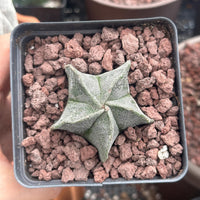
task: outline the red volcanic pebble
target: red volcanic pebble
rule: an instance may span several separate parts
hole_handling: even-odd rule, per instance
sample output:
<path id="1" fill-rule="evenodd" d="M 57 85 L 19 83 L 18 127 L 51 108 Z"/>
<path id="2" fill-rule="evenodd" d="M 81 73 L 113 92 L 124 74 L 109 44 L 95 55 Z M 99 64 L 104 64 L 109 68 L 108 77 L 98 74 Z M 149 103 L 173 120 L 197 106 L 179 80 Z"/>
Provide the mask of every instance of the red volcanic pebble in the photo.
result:
<path id="1" fill-rule="evenodd" d="M 165 135 L 161 135 L 161 139 L 168 145 L 170 146 L 174 146 L 174 145 L 178 144 L 179 140 L 180 142 L 180 137 L 178 133 L 176 131 L 172 130 L 171 130 Z"/>
<path id="2" fill-rule="evenodd" d="M 136 70 L 131 73 L 130 72 L 128 79 L 129 77 L 129 84 L 133 84 L 137 82 L 139 80 L 143 79 L 143 75 L 141 71 L 139 70 L 141 69 L 136 69 Z"/>
<path id="3" fill-rule="evenodd" d="M 102 169 L 104 168 L 101 168 L 97 170 L 94 170 L 93 175 L 94 173 L 94 181 L 98 183 L 102 183 L 105 179 L 109 177 L 109 174 L 105 172 L 106 171 Z"/>
<path id="4" fill-rule="evenodd" d="M 119 36 L 119 32 L 112 28 L 105 27 L 102 29 L 102 33 L 101 36 L 102 40 L 106 42 L 111 41 L 118 38 Z"/>
<path id="5" fill-rule="evenodd" d="M 63 168 L 62 176 L 61 181 L 62 179 L 62 182 L 66 183 L 70 181 L 73 181 L 75 177 L 73 171 L 68 167 L 64 169 Z"/>
<path id="6" fill-rule="evenodd" d="M 69 159 L 70 160 L 75 162 L 79 160 L 80 154 L 80 149 L 75 146 L 75 143 L 71 142 L 69 142 L 63 149 L 63 151 L 65 154 Z"/>
<path id="7" fill-rule="evenodd" d="M 65 44 L 64 55 L 68 58 L 79 58 L 83 56 L 83 49 L 75 39 L 72 39 Z"/>
<path id="8" fill-rule="evenodd" d="M 119 176 L 117 169 L 113 167 L 111 170 L 110 175 L 112 179 L 116 179 L 120 177 Z"/>
<path id="9" fill-rule="evenodd" d="M 150 92 L 146 90 L 145 90 L 138 95 L 138 101 L 139 105 L 144 106 L 148 106 L 148 105 L 152 106 L 153 104 L 153 100 L 152 100 Z"/>
<path id="10" fill-rule="evenodd" d="M 62 48 L 62 45 L 59 43 L 55 43 L 53 44 L 45 44 L 44 49 L 44 59 L 46 60 L 50 60 L 58 58 L 58 54 L 59 50 L 63 49 Z"/>
<path id="11" fill-rule="evenodd" d="M 149 106 L 151 107 L 142 107 L 142 109 L 147 116 L 155 120 L 162 120 L 162 117 L 153 106 Z"/>
<path id="12" fill-rule="evenodd" d="M 147 166 L 147 168 L 146 166 L 141 174 L 141 177 L 144 179 L 151 179 L 155 177 L 157 173 L 156 167 L 154 166 Z"/>
<path id="13" fill-rule="evenodd" d="M 170 99 L 166 98 L 167 99 L 161 99 L 156 106 L 155 106 L 158 111 L 158 112 L 162 113 L 166 113 L 172 106 L 172 101 L 171 103 Z"/>
<path id="14" fill-rule="evenodd" d="M 73 174 L 74 172 L 75 180 L 78 181 L 87 181 L 88 180 L 89 170 L 88 170 L 83 166 L 77 169 L 74 169 Z"/>
<path id="15" fill-rule="evenodd" d="M 128 159 L 132 157 L 131 143 L 126 143 L 122 144 L 119 148 L 120 152 L 120 158 L 122 161 L 126 161 Z"/>
<path id="16" fill-rule="evenodd" d="M 33 129 L 38 130 L 40 130 L 45 127 L 49 125 L 50 123 L 50 122 L 49 118 L 45 115 L 41 115 L 37 122 L 34 124 Z"/>
<path id="17" fill-rule="evenodd" d="M 83 60 L 85 59 L 79 58 L 74 58 L 76 59 L 72 59 L 71 64 L 78 70 L 84 73 L 86 73 L 88 71 L 88 67 L 85 61 Z"/>
<path id="18" fill-rule="evenodd" d="M 123 49 L 127 52 L 125 53 L 132 54 L 133 54 L 138 51 L 139 45 L 138 39 L 132 34 L 129 34 L 122 36 L 122 43 Z"/>
<path id="19" fill-rule="evenodd" d="M 29 54 L 27 54 L 25 58 L 25 64 L 24 64 L 26 72 L 29 72 L 27 73 L 33 72 L 33 57 Z"/>
<path id="20" fill-rule="evenodd" d="M 101 65 L 97 62 L 94 62 L 90 64 L 89 67 L 89 73 L 95 75 L 97 75 L 101 73 L 103 69 Z"/>
<path id="21" fill-rule="evenodd" d="M 53 75 L 55 73 L 53 68 L 48 62 L 44 62 L 40 67 L 42 69 L 42 73 L 46 75 Z"/>
<path id="22" fill-rule="evenodd" d="M 161 177 L 165 179 L 166 177 L 167 179 L 168 171 L 166 165 L 165 165 L 163 161 L 162 163 L 162 160 L 158 163 L 157 168 L 157 169 Z"/>
<path id="23" fill-rule="evenodd" d="M 116 145 L 120 145 L 124 144 L 124 143 L 126 139 L 126 138 L 124 135 L 120 135 L 116 138 L 115 143 Z"/>
<path id="24" fill-rule="evenodd" d="M 113 68 L 112 57 L 113 57 L 111 53 L 111 49 L 109 49 L 105 52 L 102 62 L 102 67 L 107 71 L 111 71 Z"/>
<path id="25" fill-rule="evenodd" d="M 127 180 L 128 180 L 132 179 L 135 172 L 137 168 L 137 166 L 136 166 L 132 163 L 129 162 L 122 164 L 118 167 L 118 171 L 122 176 L 124 178 Z"/>
<path id="26" fill-rule="evenodd" d="M 40 144 L 42 148 L 46 149 L 50 149 L 50 131 L 45 129 L 42 129 L 42 131 L 40 133 L 35 136 L 35 138 L 38 144 Z"/>
<path id="27" fill-rule="evenodd" d="M 36 144 L 35 138 L 31 136 L 30 136 L 26 138 L 22 141 L 21 145 L 25 147 L 29 147 L 28 146 Z"/>
<path id="28" fill-rule="evenodd" d="M 105 51 L 100 45 L 96 45 L 96 46 L 90 48 L 89 54 L 89 58 L 88 60 L 89 62 L 100 61 L 102 59 L 105 52 Z"/>
<path id="29" fill-rule="evenodd" d="M 86 146 L 80 149 L 81 159 L 83 161 L 87 160 L 94 157 L 95 156 L 97 152 L 96 148 L 90 145 L 88 146 Z"/>
<path id="30" fill-rule="evenodd" d="M 40 153 L 38 149 L 33 149 L 35 150 L 31 151 L 30 155 L 30 159 L 33 163 L 34 164 L 39 164 L 43 161 L 42 160 Z"/>
<path id="31" fill-rule="evenodd" d="M 29 87 L 33 84 L 34 78 L 32 74 L 26 73 L 28 74 L 26 74 L 22 77 L 23 83 L 26 87 Z"/>
<path id="32" fill-rule="evenodd" d="M 172 50 L 172 46 L 166 30 L 161 27 L 152 26 L 150 27 L 121 27 L 117 29 L 105 27 L 99 32 L 93 35 L 84 35 L 78 32 L 69 38 L 63 35 L 43 38 L 36 37 L 27 44 L 27 50 L 24 63 L 25 73 L 22 78 L 22 82 L 25 87 L 24 114 L 23 119 L 26 125 L 25 134 L 28 135 L 24 139 L 21 144 L 25 149 L 27 162 L 30 166 L 28 170 L 32 177 L 48 181 L 54 179 L 61 179 L 62 182 L 67 183 L 71 181 L 86 181 L 90 178 L 93 178 L 95 182 L 101 183 L 111 176 L 112 179 L 123 178 L 129 180 L 133 178 L 144 179 L 152 179 L 156 176 L 163 178 L 174 176 L 182 170 L 182 164 L 181 157 L 183 150 L 180 140 L 178 121 L 177 115 L 179 111 L 179 107 L 175 100 L 176 96 L 174 88 L 175 71 L 172 67 L 174 66 L 173 60 L 171 56 Z M 128 74 L 128 78 L 130 93 L 144 113 L 155 121 L 152 124 L 130 127 L 125 130 L 121 131 L 110 150 L 108 158 L 103 164 L 100 160 L 97 149 L 82 137 L 73 133 L 61 130 L 55 131 L 50 130 L 51 125 L 60 117 L 67 103 L 68 97 L 68 81 L 64 71 L 67 64 L 71 64 L 80 71 L 86 73 L 96 75 L 112 70 L 123 64 L 126 60 L 131 60 L 131 67 Z M 158 159 L 158 152 L 164 145 L 167 145 L 167 150 L 170 157 L 163 160 Z M 186 88 L 186 92 L 193 95 L 194 91 Z"/>

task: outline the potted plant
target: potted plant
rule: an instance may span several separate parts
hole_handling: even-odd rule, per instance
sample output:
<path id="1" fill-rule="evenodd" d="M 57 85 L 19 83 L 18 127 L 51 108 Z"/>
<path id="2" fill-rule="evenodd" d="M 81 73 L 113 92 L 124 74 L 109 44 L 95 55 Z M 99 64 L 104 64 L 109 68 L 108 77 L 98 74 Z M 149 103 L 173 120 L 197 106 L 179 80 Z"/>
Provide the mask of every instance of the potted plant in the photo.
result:
<path id="1" fill-rule="evenodd" d="M 177 40 L 176 28 L 172 22 L 165 18 L 151 18 L 147 19 L 55 23 L 23 24 L 17 27 L 12 34 L 11 43 L 11 75 L 13 130 L 14 167 L 17 180 L 26 187 L 77 186 L 98 186 L 112 184 L 173 182 L 181 179 L 187 171 L 187 152 L 185 136 L 181 92 L 180 74 L 178 61 Z M 139 117 L 142 123 L 135 123 Z M 109 142 L 109 148 L 104 147 Z"/>
<path id="2" fill-rule="evenodd" d="M 191 38 L 184 41 L 179 44 L 180 60 L 182 76 L 183 94 L 184 107 L 185 119 L 189 119 L 185 121 L 187 137 L 187 141 L 189 158 L 188 172 L 185 178 L 185 180 L 193 186 L 199 189 L 200 174 L 200 170 L 199 147 L 200 142 L 198 139 L 199 134 L 198 123 L 199 117 L 194 113 L 198 113 L 199 106 L 198 103 L 198 92 L 199 92 L 198 88 L 198 84 L 197 82 L 199 79 L 198 75 L 199 71 L 199 56 L 200 36 L 195 37 Z"/>
<path id="3" fill-rule="evenodd" d="M 86 6 L 87 11 L 89 19 L 117 19 L 124 18 L 122 19 L 137 18 L 151 17 L 162 16 L 167 17 L 174 20 L 178 12 L 181 2 L 181 0 L 169 0 L 165 1 L 161 0 L 153 1 L 139 1 L 141 0 L 133 1 L 126 1 L 100 0 L 85 0 Z"/>
<path id="4" fill-rule="evenodd" d="M 36 17 L 41 21 L 63 21 L 64 14 L 64 10 L 66 6 L 67 1 L 65 0 L 35 0 L 37 1 L 31 0 L 22 1 L 18 0 L 14 0 L 13 2 L 16 10 L 18 12 L 21 14 L 27 15 L 31 15 Z"/>

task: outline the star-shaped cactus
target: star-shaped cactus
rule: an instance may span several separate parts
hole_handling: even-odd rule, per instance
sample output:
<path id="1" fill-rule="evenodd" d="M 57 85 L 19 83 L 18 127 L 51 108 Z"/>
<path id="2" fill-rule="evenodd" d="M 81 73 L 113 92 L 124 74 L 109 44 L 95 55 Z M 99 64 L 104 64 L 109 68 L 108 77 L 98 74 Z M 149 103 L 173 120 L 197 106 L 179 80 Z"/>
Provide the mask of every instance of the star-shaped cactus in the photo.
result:
<path id="1" fill-rule="evenodd" d="M 98 149 L 100 159 L 103 163 L 107 160 L 110 149 L 120 131 L 130 126 L 134 127 L 138 125 L 152 123 L 153 121 L 142 112 L 137 104 L 130 94 L 128 80 L 128 74 L 131 64 L 129 60 L 126 63 L 114 70 L 98 75 L 91 75 L 82 73 L 77 70 L 71 65 L 66 66 L 65 70 L 68 77 L 69 95 L 67 104 L 59 120 L 51 126 L 51 129 L 57 129 L 66 130 L 80 135 L 84 137 Z"/>

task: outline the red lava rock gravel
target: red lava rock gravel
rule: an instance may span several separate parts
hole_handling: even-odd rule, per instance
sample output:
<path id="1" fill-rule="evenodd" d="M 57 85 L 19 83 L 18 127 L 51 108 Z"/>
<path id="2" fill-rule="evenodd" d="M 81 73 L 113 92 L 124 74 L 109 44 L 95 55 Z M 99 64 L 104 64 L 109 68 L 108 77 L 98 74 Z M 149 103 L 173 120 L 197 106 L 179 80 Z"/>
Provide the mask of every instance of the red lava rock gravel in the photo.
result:
<path id="1" fill-rule="evenodd" d="M 191 45 L 188 44 L 184 49 L 180 51 L 180 61 L 182 77 L 182 85 L 183 95 L 184 109 L 185 121 L 187 141 L 189 158 L 194 164 L 200 167 L 200 113 L 200 106 L 199 108 L 200 102 L 199 98 L 200 94 L 200 78 L 199 80 L 200 74 L 200 44 L 199 42 Z"/>
<path id="2" fill-rule="evenodd" d="M 167 178 L 177 175 L 180 171 L 182 167 L 181 156 L 183 148 L 180 142 L 180 136 L 178 128 L 178 116 L 179 108 L 175 97 L 174 86 L 175 71 L 172 67 L 174 62 L 171 59 L 172 47 L 167 30 L 163 27 L 157 27 L 152 25 L 151 27 L 120 27 L 117 29 L 106 27 L 102 28 L 102 33 L 97 33 L 93 35 L 84 35 L 80 33 L 76 33 L 72 38 L 62 35 L 51 37 L 42 38 L 36 37 L 27 44 L 27 52 L 24 65 L 25 73 L 22 78 L 25 91 L 24 116 L 25 131 L 27 135 L 21 143 L 26 152 L 26 158 L 28 165 L 28 170 L 32 177 L 42 180 L 60 179 L 65 183 L 72 181 L 87 181 L 90 177 L 96 182 L 101 183 L 109 177 L 116 179 L 122 177 L 128 180 L 133 178 L 144 179 L 152 179 L 156 176 L 163 178 Z M 151 118 L 155 120 L 153 124 L 136 127 L 130 127 L 120 133 L 110 151 L 108 160 L 103 163 L 100 162 L 96 148 L 91 145 L 82 137 L 66 131 L 50 131 L 50 127 L 60 116 L 67 102 L 68 94 L 68 82 L 64 70 L 64 65 L 70 63 L 80 71 L 85 73 L 98 74 L 106 72 L 116 68 L 130 58 L 131 61 L 131 68 L 128 76 L 131 94 L 135 99 L 142 110 Z M 169 158 L 159 160 L 158 153 L 165 144 L 168 148 Z M 197 126 L 199 124 L 196 120 L 197 114 L 193 114 L 187 125 L 192 130 L 194 123 L 197 125 L 193 132 L 197 135 L 198 131 Z M 196 92 L 188 86 L 187 91 L 190 95 L 188 101 L 198 102 L 192 95 Z M 199 83 L 194 71 L 190 70 L 193 74 L 193 80 Z M 196 137 L 196 143 L 200 137 Z M 194 64 L 197 62 L 193 59 Z"/>

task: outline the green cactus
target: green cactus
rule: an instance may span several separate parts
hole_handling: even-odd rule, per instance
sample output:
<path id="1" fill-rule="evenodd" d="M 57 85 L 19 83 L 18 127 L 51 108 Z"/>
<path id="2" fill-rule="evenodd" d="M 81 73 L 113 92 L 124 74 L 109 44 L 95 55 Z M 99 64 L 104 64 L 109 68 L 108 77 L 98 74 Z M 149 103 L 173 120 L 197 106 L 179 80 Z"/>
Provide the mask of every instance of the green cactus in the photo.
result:
<path id="1" fill-rule="evenodd" d="M 135 125 L 148 124 L 154 121 L 142 113 L 135 100 L 130 95 L 128 80 L 127 76 L 131 65 L 130 61 L 127 61 L 126 63 L 114 70 L 98 75 L 91 75 L 82 73 L 77 70 L 71 65 L 66 66 L 65 70 L 68 77 L 69 93 L 67 104 L 59 120 L 51 126 L 51 129 L 57 129 L 66 130 L 80 135 L 84 137 L 98 149 L 99 155 L 102 162 L 106 161 L 111 147 L 120 131 L 130 126 L 134 127 Z"/>

